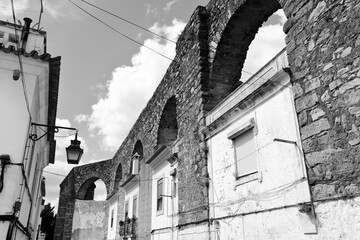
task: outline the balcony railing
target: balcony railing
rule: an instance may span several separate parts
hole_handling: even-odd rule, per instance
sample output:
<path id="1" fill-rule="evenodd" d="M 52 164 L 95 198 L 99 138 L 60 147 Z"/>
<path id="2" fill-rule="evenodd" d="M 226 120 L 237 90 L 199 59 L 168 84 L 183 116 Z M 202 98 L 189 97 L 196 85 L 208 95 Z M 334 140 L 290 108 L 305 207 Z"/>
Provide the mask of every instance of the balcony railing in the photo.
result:
<path id="1" fill-rule="evenodd" d="M 123 237 L 132 238 L 136 237 L 137 233 L 137 218 L 135 217 L 131 218 L 127 218 L 125 221 L 121 221 L 119 222 L 120 228 L 120 236 Z"/>

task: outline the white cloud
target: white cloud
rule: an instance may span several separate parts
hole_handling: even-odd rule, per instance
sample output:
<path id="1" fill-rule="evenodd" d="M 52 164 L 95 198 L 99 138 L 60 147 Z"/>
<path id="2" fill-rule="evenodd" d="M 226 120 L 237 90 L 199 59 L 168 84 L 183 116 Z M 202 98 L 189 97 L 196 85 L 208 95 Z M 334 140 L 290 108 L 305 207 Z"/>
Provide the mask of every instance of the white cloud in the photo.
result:
<path id="1" fill-rule="evenodd" d="M 279 16 L 281 19 L 281 23 L 282 25 L 285 24 L 286 20 L 287 22 L 287 19 L 283 10 L 281 9 L 279 9 L 279 10 L 274 13 L 274 14 Z"/>
<path id="2" fill-rule="evenodd" d="M 43 0 L 43 16 L 48 15 L 55 19 L 62 18 L 67 17 L 65 18 L 79 19 L 79 13 L 68 1 L 48 0 Z M 17 21 L 21 21 L 25 17 L 30 17 L 33 21 L 33 25 L 35 25 L 39 18 L 41 7 L 41 1 L 25 0 L 14 0 L 14 8 Z M 0 0 L 0 15 L 6 18 L 11 22 L 13 22 L 12 13 L 11 0 Z M 0 20 L 5 20 L 4 18 Z"/>
<path id="3" fill-rule="evenodd" d="M 168 2 L 164 8 L 164 11 L 169 11 L 174 3 L 175 3 L 179 0 L 175 0 Z"/>
<path id="4" fill-rule="evenodd" d="M 101 138 L 101 142 L 103 147 L 109 150 L 114 150 L 118 148 L 128 133 L 141 111 L 145 106 L 164 75 L 170 63 L 168 59 L 164 58 L 145 48 L 141 47 L 138 53 L 131 58 L 132 66 L 123 65 L 115 69 L 112 74 L 112 79 L 107 82 L 107 92 L 105 97 L 100 97 L 97 103 L 92 106 L 92 113 L 89 115 L 80 115 L 75 118 L 82 123 L 86 118 L 90 129 L 93 133 L 97 133 Z M 145 46 L 149 47 L 171 58 L 175 56 L 175 44 L 168 42 L 163 43 L 159 38 L 155 38 L 145 40 Z M 174 20 L 171 26 L 160 26 L 156 24 L 150 29 L 175 40 L 185 25 L 185 23 Z"/>
<path id="5" fill-rule="evenodd" d="M 157 16 L 159 12 L 157 8 L 155 7 L 153 7 L 149 4 L 144 4 L 144 5 L 146 9 L 146 15 L 152 15 Z"/>
<path id="6" fill-rule="evenodd" d="M 11 1 L 7 0 L 0 0 L 0 14 L 6 17 L 12 16 L 12 12 Z M 29 0 L 14 0 L 14 9 L 16 14 L 20 14 L 27 10 L 29 6 Z M 12 23 L 12 19 L 11 17 L 11 21 Z M 10 22 L 10 19 L 9 20 Z"/>

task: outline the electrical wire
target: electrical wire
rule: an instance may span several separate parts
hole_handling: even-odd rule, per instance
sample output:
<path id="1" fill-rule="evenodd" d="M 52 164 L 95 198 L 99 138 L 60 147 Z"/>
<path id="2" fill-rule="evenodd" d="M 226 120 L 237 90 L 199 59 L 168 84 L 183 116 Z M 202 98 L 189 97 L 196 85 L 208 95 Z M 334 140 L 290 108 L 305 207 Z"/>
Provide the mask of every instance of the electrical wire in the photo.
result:
<path id="1" fill-rule="evenodd" d="M 18 55 L 17 53 L 19 63 L 21 78 L 21 80 L 23 88 L 24 97 L 25 97 L 26 106 L 31 122 L 32 116 L 31 118 L 31 113 L 30 109 L 29 102 L 27 94 L 27 89 L 25 81 L 25 77 L 24 75 L 22 62 L 21 57 L 22 54 L 20 48 L 20 41 L 19 36 L 17 32 L 16 25 L 16 19 L 14 6 L 14 2 L 15 1 L 11 0 L 12 14 L 13 19 L 15 27 L 14 28 L 15 32 L 15 36 L 17 43 L 17 47 Z"/>
<path id="2" fill-rule="evenodd" d="M 64 175 L 52 172 L 43 170 L 44 173 L 50 174 L 62 177 L 64 177 L 65 179 L 66 175 Z"/>
<path id="3" fill-rule="evenodd" d="M 173 43 L 176 44 L 176 41 L 170 39 L 157 33 L 143 27 L 128 20 L 102 8 L 97 6 L 94 4 L 88 2 L 84 0 L 79 0 L 91 6 L 108 14 L 121 20 L 130 24 L 143 30 L 161 38 L 168 41 Z"/>
<path id="4" fill-rule="evenodd" d="M 98 18 L 81 7 L 75 3 L 71 0 L 67 0 L 70 2 L 78 8 L 89 15 L 109 28 L 126 38 L 152 51 L 169 60 L 171 61 L 174 60 L 164 55 L 153 49 L 148 47 L 143 44 L 124 34 L 114 28 Z M 156 33 L 138 25 L 115 14 L 95 5 L 84 0 L 79 0 L 89 5 L 106 13 L 124 21 L 141 29 L 153 34 L 157 36 L 173 43 L 177 43 L 176 42 L 163 36 Z M 256 76 L 258 76 L 257 75 L 246 70 L 242 69 L 241 71 L 250 75 L 250 78 Z M 284 85 L 272 83 L 274 85 L 278 85 L 286 87 L 289 87 Z M 266 79 L 262 77 L 261 77 L 257 77 L 259 78 Z M 247 82 L 242 83 L 246 85 Z"/>
<path id="5" fill-rule="evenodd" d="M 68 0 L 68 1 L 87 14 L 101 23 L 117 33 L 131 41 L 137 44 L 142 46 L 151 51 L 171 61 L 174 60 L 157 51 L 147 46 L 132 38 L 124 34 L 108 24 L 103 21 L 89 12 L 84 9 L 80 6 L 75 3 L 71 0 Z"/>

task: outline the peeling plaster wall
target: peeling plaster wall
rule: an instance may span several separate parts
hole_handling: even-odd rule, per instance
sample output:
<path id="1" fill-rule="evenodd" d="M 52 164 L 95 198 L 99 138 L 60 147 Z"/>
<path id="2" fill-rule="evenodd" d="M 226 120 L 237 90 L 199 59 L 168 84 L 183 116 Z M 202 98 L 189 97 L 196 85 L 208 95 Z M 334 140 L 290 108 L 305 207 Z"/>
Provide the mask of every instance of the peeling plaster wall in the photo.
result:
<path id="1" fill-rule="evenodd" d="M 317 224 L 317 234 L 304 234 L 308 229 L 309 223 L 307 218 L 301 218 L 302 213 L 299 212 L 297 207 L 289 208 L 277 211 L 277 210 L 259 214 L 255 214 L 224 220 L 216 221 L 214 228 L 213 239 L 259 240 L 287 239 L 306 240 L 337 240 L 341 239 L 352 240 L 358 240 L 360 229 L 360 216 L 357 214 L 360 210 L 360 197 L 355 199 L 345 200 L 323 203 L 315 203 L 315 209 L 317 217 L 311 224 Z"/>
<path id="2" fill-rule="evenodd" d="M 107 240 L 108 218 L 108 213 L 109 205 L 107 201 L 96 201 L 76 200 L 75 204 L 73 220 L 72 229 L 72 233 L 71 240 Z"/>

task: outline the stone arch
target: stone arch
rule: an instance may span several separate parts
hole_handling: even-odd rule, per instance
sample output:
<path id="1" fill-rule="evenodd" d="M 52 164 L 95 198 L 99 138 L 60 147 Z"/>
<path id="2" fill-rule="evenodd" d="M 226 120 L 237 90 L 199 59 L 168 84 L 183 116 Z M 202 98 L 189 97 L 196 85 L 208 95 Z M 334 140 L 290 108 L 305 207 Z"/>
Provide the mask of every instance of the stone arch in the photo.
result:
<path id="1" fill-rule="evenodd" d="M 212 62 L 210 69 L 210 79 L 209 83 L 210 95 L 208 99 L 206 109 L 210 110 L 215 106 L 223 99 L 231 93 L 235 88 L 241 84 L 239 80 L 241 76 L 242 70 L 247 54 L 248 48 L 262 24 L 275 12 L 282 7 L 278 0 L 247 0 L 240 5 L 240 3 L 232 3 L 240 6 L 229 6 L 229 10 L 232 14 L 230 18 L 226 15 L 221 16 L 225 23 L 223 29 L 217 29 L 221 34 L 219 39 L 210 39 L 210 45 L 215 46 L 210 54 L 210 62 Z M 219 19 L 213 19 L 212 21 L 220 22 Z"/>
<path id="2" fill-rule="evenodd" d="M 100 179 L 101 181 L 101 178 L 97 177 L 93 177 L 89 178 L 82 184 L 77 193 L 77 194 L 76 198 L 80 200 L 94 200 L 94 195 L 95 189 L 96 187 L 95 182 Z M 108 189 L 106 189 L 107 191 L 107 196 L 108 194 Z"/>
<path id="3" fill-rule="evenodd" d="M 176 100 L 175 96 L 171 96 L 167 101 L 163 110 L 159 124 L 157 135 L 157 146 L 164 145 L 169 145 L 173 143 L 178 137 L 177 111 L 177 107 Z"/>

